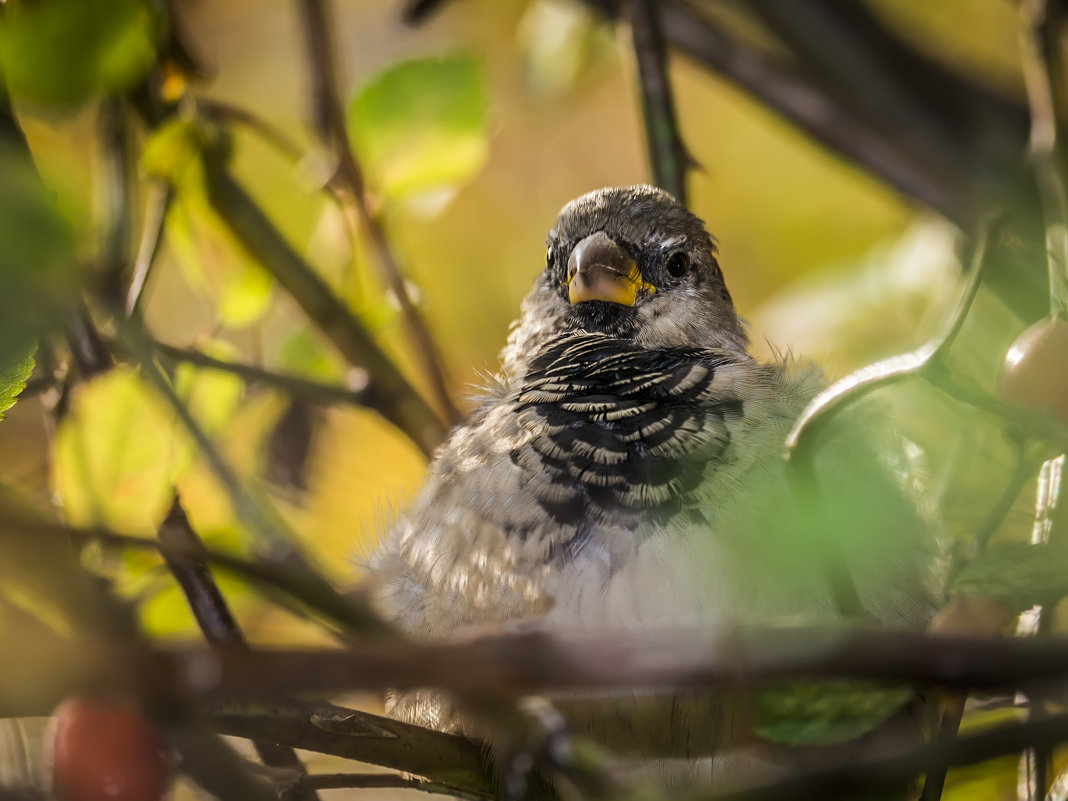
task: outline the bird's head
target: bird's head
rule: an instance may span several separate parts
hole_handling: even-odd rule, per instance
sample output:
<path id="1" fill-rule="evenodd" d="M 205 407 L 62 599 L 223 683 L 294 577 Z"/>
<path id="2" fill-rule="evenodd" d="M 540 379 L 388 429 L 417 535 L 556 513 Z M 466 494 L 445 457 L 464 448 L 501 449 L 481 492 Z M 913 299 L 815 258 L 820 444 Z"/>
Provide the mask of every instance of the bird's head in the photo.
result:
<path id="1" fill-rule="evenodd" d="M 606 188 L 587 193 L 564 206 L 547 237 L 546 267 L 522 305 L 522 315 L 504 354 L 508 373 L 543 344 L 571 331 L 601 332 L 650 348 L 705 347 L 744 350 L 748 342 L 717 262 L 714 245 L 701 220 L 661 189 L 644 185 L 621 188 Z"/>

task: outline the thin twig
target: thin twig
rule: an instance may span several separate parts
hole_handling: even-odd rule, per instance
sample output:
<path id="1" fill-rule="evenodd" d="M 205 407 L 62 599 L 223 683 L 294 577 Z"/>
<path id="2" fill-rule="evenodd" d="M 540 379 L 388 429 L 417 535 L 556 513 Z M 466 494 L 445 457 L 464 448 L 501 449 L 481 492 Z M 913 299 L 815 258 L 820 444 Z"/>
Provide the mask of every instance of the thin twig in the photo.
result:
<path id="1" fill-rule="evenodd" d="M 123 286 L 130 259 L 129 254 L 131 236 L 134 226 L 134 203 L 131 179 L 133 157 L 125 105 L 119 100 L 111 97 L 100 105 L 98 127 L 102 148 L 99 160 L 100 179 L 96 182 L 104 228 L 101 240 L 98 272 L 101 283 L 99 290 L 110 304 L 116 303 L 124 295 Z"/>
<path id="2" fill-rule="evenodd" d="M 942 716 L 939 721 L 933 742 L 938 744 L 952 741 L 957 737 L 965 708 L 966 696 L 957 693 L 949 699 L 944 708 Z M 932 768 L 926 772 L 919 801 L 939 801 L 943 793 L 949 765 L 940 765 Z"/>
<path id="3" fill-rule="evenodd" d="M 214 99 L 200 97 L 196 98 L 196 107 L 206 118 L 225 123 L 235 123 L 248 128 L 281 153 L 295 161 L 302 159 L 306 153 L 306 149 L 279 127 L 246 109 Z"/>
<path id="4" fill-rule="evenodd" d="M 931 364 L 938 364 L 958 337 L 977 297 L 982 284 L 986 259 L 986 248 L 989 232 L 987 226 L 983 226 L 971 243 L 968 280 L 957 306 L 943 332 L 933 340 L 914 351 L 868 365 L 838 381 L 817 395 L 800 415 L 786 441 L 786 447 L 791 459 L 802 462 L 811 459 L 809 442 L 817 442 L 826 425 L 843 408 L 861 399 L 872 391 L 918 375 Z"/>
<path id="5" fill-rule="evenodd" d="M 366 400 L 370 391 L 367 376 L 363 370 L 355 369 L 352 377 L 353 387 L 349 388 L 279 373 L 256 366 L 219 359 L 192 348 L 181 348 L 153 341 L 152 348 L 162 360 L 170 362 L 184 362 L 208 369 L 234 374 L 250 382 L 264 385 L 293 396 L 303 397 L 321 403 L 369 406 Z"/>
<path id="6" fill-rule="evenodd" d="M 439 10 L 444 4 L 444 0 L 409 0 L 402 12 L 402 17 L 405 23 L 411 25 L 417 25 L 425 22 L 428 17 Z"/>
<path id="7" fill-rule="evenodd" d="M 973 556 L 981 553 L 986 547 L 990 539 L 1002 525 L 1023 489 L 1034 475 L 1034 464 L 1028 457 L 1027 450 L 1023 441 L 1018 439 L 1015 443 L 1017 451 L 1016 464 L 1007 486 L 990 512 L 979 526 L 973 538 L 971 548 Z"/>
<path id="8" fill-rule="evenodd" d="M 1065 162 L 1062 125 L 1067 112 L 1063 70 L 1065 65 L 1060 46 L 1059 3 L 1045 0 L 1024 0 L 1020 4 L 1021 22 L 1020 45 L 1022 67 L 1031 115 L 1031 132 L 1029 154 L 1043 206 L 1050 287 L 1051 315 L 1068 314 L 1068 194 L 1064 179 Z"/>
<path id="9" fill-rule="evenodd" d="M 436 405 L 449 427 L 459 422 L 461 416 L 450 398 L 440 355 L 431 335 L 409 294 L 396 256 L 386 236 L 381 218 L 368 197 L 362 171 L 350 144 L 345 118 L 340 104 L 333 47 L 323 0 L 299 0 L 298 5 L 306 39 L 308 61 L 311 73 L 312 115 L 315 127 L 323 143 L 337 157 L 337 177 L 348 201 L 344 204 L 354 228 L 364 227 L 370 241 L 373 263 L 377 265 L 381 278 L 398 303 L 410 341 L 426 378 Z"/>
<path id="10" fill-rule="evenodd" d="M 659 4 L 653 0 L 630 0 L 630 25 L 638 75 L 647 149 L 655 183 L 670 193 L 683 205 L 688 205 L 686 180 L 688 167 L 692 164 L 692 159 L 682 139 L 676 114 L 667 66 L 667 59 L 661 27 Z"/>
<path id="11" fill-rule="evenodd" d="M 220 801 L 279 801 L 278 796 L 269 784 L 249 771 L 247 763 L 218 735 L 198 727 L 176 726 L 168 729 L 168 741 L 180 755 L 182 771 L 188 775 L 201 787 Z"/>
<path id="12" fill-rule="evenodd" d="M 168 515 L 159 528 L 160 552 L 186 598 L 197 622 L 207 641 L 212 644 L 241 648 L 246 646 L 246 641 L 211 573 L 203 556 L 203 542 L 193 529 L 176 495 Z M 268 766 L 293 768 L 301 774 L 307 773 L 293 747 L 254 738 L 253 745 L 263 762 Z M 298 786 L 291 792 L 292 798 L 313 801 L 319 797 L 314 789 L 306 786 Z"/>
<path id="13" fill-rule="evenodd" d="M 432 794 L 472 799 L 481 797 L 460 793 L 457 789 L 425 780 L 392 773 L 337 773 L 333 774 L 309 774 L 300 781 L 301 786 L 317 789 L 410 789 Z"/>
<path id="14" fill-rule="evenodd" d="M 128 290 L 126 294 L 125 311 L 127 318 L 139 315 L 143 296 L 151 271 L 155 264 L 162 246 L 166 217 L 173 195 L 173 190 L 170 185 L 154 180 L 149 184 L 145 215 L 141 238 Z"/>
<path id="15" fill-rule="evenodd" d="M 359 598 L 342 596 L 331 589 L 325 589 L 321 581 L 307 582 L 304 574 L 290 569 L 287 565 L 267 560 L 248 560 L 204 547 L 195 549 L 193 554 L 210 564 L 238 576 L 263 589 L 276 591 L 275 598 L 287 609 L 299 615 L 307 615 L 311 610 L 344 632 L 374 634 L 378 636 L 396 636 L 378 618 L 367 610 Z M 104 548 L 159 551 L 159 544 L 152 540 L 118 533 L 100 528 L 83 528 L 64 526 L 37 519 L 28 519 L 0 505 L 0 521 L 41 535 L 60 535 L 80 544 L 97 543 Z M 169 547 L 172 554 L 180 554 L 182 549 L 172 543 Z"/>
<path id="16" fill-rule="evenodd" d="M 84 301 L 79 298 L 66 326 L 66 336 L 72 360 L 77 369 L 79 380 L 86 381 L 110 369 L 114 364 L 114 359 L 95 325 L 91 314 Z"/>
<path id="17" fill-rule="evenodd" d="M 171 408 L 191 437 L 214 475 L 226 491 L 238 519 L 253 532 L 265 538 L 271 547 L 277 547 L 284 553 L 290 553 L 294 547 L 287 525 L 264 497 L 254 497 L 205 431 L 196 420 L 167 377 L 153 360 L 150 341 L 140 331 L 129 324 L 119 324 L 117 333 L 120 344 L 142 367 L 142 375 Z"/>
<path id="18" fill-rule="evenodd" d="M 194 418 L 165 375 L 151 357 L 151 346 L 143 334 L 126 321 L 117 326 L 120 340 L 142 365 L 142 374 L 169 405 L 192 438 L 225 491 L 238 519 L 259 537 L 271 561 L 282 564 L 297 577 L 306 590 L 326 599 L 335 598 L 340 606 L 348 611 L 349 624 L 356 633 L 384 634 L 391 630 L 368 609 L 360 609 L 358 603 L 345 603 L 331 586 L 310 564 L 299 548 L 289 526 L 263 493 L 254 493 L 244 484 L 204 430 Z"/>
<path id="19" fill-rule="evenodd" d="M 173 500 L 170 511 L 158 529 L 159 552 L 184 594 L 200 628 L 209 643 L 240 646 L 245 644 L 245 640 L 227 604 L 211 574 L 203 554 L 203 543 L 192 528 L 177 496 Z"/>

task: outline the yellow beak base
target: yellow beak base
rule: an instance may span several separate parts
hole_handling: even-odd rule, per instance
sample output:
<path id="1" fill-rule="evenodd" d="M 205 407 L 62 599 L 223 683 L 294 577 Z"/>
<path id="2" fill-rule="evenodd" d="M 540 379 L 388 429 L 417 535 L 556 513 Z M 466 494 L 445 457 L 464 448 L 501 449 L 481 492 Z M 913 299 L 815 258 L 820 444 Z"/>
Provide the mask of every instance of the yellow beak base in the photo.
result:
<path id="1" fill-rule="evenodd" d="M 569 299 L 572 304 L 588 301 L 606 301 L 632 307 L 636 301 L 638 291 L 655 292 L 655 287 L 643 280 L 639 270 L 634 263 L 630 263 L 625 274 L 599 265 L 587 271 L 576 273 L 568 283 Z"/>

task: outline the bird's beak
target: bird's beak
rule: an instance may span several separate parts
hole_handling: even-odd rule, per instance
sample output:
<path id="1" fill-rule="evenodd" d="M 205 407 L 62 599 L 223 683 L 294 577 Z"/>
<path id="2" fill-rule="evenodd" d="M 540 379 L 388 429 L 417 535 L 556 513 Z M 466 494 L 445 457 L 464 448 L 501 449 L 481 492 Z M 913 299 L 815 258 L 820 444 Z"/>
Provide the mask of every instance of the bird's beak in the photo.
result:
<path id="1" fill-rule="evenodd" d="M 582 239 L 572 251 L 568 261 L 567 282 L 570 303 L 575 304 L 586 301 L 608 301 L 633 307 L 639 290 L 656 291 L 654 286 L 645 282 L 635 262 L 629 258 L 619 245 L 601 231 Z"/>

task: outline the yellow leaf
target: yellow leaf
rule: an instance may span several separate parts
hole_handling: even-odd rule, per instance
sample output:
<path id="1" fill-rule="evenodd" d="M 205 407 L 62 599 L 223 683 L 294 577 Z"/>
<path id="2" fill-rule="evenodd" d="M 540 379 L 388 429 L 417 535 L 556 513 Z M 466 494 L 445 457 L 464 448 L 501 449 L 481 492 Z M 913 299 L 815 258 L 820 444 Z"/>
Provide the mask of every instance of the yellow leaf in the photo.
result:
<path id="1" fill-rule="evenodd" d="M 70 522 L 83 525 L 100 524 L 129 533 L 152 533 L 164 517 L 171 502 L 174 480 L 181 467 L 189 461 L 191 450 L 187 437 L 177 426 L 173 414 L 133 370 L 127 367 L 119 367 L 86 383 L 75 397 L 68 415 L 60 424 L 54 443 L 52 480 Z"/>

